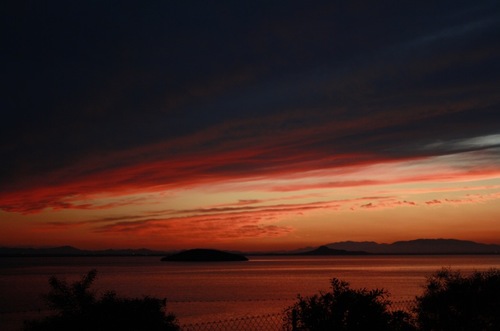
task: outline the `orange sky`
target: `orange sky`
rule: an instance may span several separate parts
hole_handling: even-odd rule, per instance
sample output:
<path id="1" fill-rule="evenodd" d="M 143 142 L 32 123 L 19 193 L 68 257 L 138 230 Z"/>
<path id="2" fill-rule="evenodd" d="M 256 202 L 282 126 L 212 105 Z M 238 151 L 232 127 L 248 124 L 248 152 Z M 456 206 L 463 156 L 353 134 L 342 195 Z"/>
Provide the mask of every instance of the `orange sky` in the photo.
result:
<path id="1" fill-rule="evenodd" d="M 500 226 L 498 222 L 500 211 L 500 170 L 477 163 L 477 151 L 447 156 L 397 162 L 385 162 L 337 168 L 239 178 L 204 180 L 174 187 L 162 186 L 119 192 L 92 192 L 65 196 L 58 203 L 43 209 L 6 212 L 1 212 L 2 224 L 1 243 L 8 246 L 46 246 L 71 244 L 83 248 L 145 247 L 159 249 L 175 249 L 195 247 L 212 247 L 228 249 L 256 250 L 288 249 L 347 240 L 389 242 L 419 238 L 454 238 L 500 244 Z M 7 196 L 13 201 L 28 203 L 47 199 L 57 188 L 28 190 Z"/>
<path id="2" fill-rule="evenodd" d="M 498 1 L 380 2 L 349 1 L 345 4 L 329 1 L 267 1 L 199 2 L 193 6 L 189 1 L 133 3 L 54 1 L 29 6 L 15 2 L 0 14 L 8 32 L 3 43 L 3 95 L 0 107 L 0 246 L 46 246 L 71 245 L 80 248 L 132 248 L 177 249 L 199 247 L 262 251 L 299 248 L 346 240 L 388 242 L 421 238 L 452 238 L 500 244 L 500 42 L 500 5 Z"/>

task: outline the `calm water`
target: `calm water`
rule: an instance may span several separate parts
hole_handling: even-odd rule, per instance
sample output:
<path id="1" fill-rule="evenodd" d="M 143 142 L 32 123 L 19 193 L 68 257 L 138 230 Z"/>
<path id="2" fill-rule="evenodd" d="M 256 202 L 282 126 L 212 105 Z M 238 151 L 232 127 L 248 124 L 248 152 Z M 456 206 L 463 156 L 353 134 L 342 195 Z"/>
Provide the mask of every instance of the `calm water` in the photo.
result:
<path id="1" fill-rule="evenodd" d="M 443 266 L 467 272 L 500 267 L 500 256 L 375 256 L 357 257 L 251 257 L 250 262 L 208 263 L 181 263 L 161 262 L 159 257 L 88 257 L 66 258 L 0 258 L 0 319 L 14 312 L 45 309 L 38 295 L 48 291 L 47 279 L 52 275 L 72 281 L 76 280 L 91 269 L 96 268 L 99 274 L 94 286 L 98 290 L 114 289 L 120 295 L 138 297 L 145 295 L 168 298 L 167 308 L 175 313 L 182 324 L 203 321 L 209 321 L 249 315 L 257 315 L 278 312 L 293 303 L 298 293 L 305 296 L 329 289 L 329 281 L 333 276 L 350 282 L 352 287 L 385 288 L 390 292 L 393 301 L 408 300 L 421 293 L 426 277 Z"/>

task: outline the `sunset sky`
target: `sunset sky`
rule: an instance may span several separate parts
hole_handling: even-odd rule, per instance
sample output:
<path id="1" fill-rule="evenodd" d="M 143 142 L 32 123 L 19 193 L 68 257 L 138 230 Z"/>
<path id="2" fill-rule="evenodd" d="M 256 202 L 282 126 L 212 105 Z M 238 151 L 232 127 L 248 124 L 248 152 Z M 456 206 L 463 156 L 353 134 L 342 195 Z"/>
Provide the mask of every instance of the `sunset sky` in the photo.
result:
<path id="1" fill-rule="evenodd" d="M 49 246 L 70 245 L 84 249 L 123 248 L 179 249 L 200 247 L 257 251 L 301 248 L 346 240 L 388 242 L 421 238 L 452 238 L 500 244 L 500 1 L 13 1 L 1 2 L 2 46 L 2 81 L 0 147 L 0 246 Z"/>

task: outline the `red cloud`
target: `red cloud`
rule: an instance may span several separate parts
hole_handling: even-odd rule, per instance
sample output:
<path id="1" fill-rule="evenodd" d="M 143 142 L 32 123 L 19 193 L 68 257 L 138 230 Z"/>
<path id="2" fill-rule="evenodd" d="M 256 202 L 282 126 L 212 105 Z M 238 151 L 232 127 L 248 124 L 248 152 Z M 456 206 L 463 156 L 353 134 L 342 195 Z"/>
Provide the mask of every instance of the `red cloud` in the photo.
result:
<path id="1" fill-rule="evenodd" d="M 371 202 L 366 204 L 363 204 L 359 206 L 360 208 L 369 209 L 381 209 L 394 208 L 404 206 L 415 206 L 418 204 L 417 203 L 410 201 L 405 201 L 407 200 L 402 201 L 396 200 L 393 198 L 390 197 L 386 198 L 378 198 L 378 201 L 375 203 Z M 351 210 L 355 210 L 355 207 L 352 207 Z M 372 198 L 364 198 L 367 199 L 367 200 Z"/>
<path id="2" fill-rule="evenodd" d="M 222 241 L 228 239 L 263 237 L 277 237 L 285 235 L 294 230 L 288 226 L 281 226 L 274 224 L 265 224 L 273 217 L 265 213 L 254 214 L 250 217 L 244 214 L 230 214 L 205 216 L 177 217 L 162 219 L 148 219 L 137 221 L 113 223 L 96 227 L 95 232 L 112 235 L 133 233 L 134 236 L 161 237 L 165 239 L 176 237 L 181 237 L 185 240 L 190 241 L 206 240 L 207 237 L 215 241 Z"/>
<path id="3" fill-rule="evenodd" d="M 118 236 L 132 233 L 136 236 L 184 236 L 198 238 L 209 236 L 220 241 L 226 238 L 243 238 L 249 236 L 272 237 L 285 235 L 294 230 L 290 227 L 279 225 L 280 220 L 289 216 L 298 215 L 308 212 L 330 210 L 339 210 L 342 206 L 369 200 L 378 200 L 389 199 L 385 197 L 367 197 L 358 199 L 319 201 L 307 203 L 275 204 L 267 204 L 263 203 L 259 205 L 210 208 L 200 208 L 181 210 L 168 210 L 151 212 L 135 215 L 129 215 L 121 217 L 108 217 L 77 222 L 72 223 L 66 226 L 64 222 L 48 222 L 42 225 L 40 230 L 63 230 L 77 226 L 88 227 L 97 233 Z"/>
<path id="4" fill-rule="evenodd" d="M 306 126 L 292 125 L 283 129 L 283 121 L 292 123 L 309 120 L 304 112 L 281 115 L 271 115 L 266 118 L 233 121 L 213 127 L 189 136 L 180 137 L 164 142 L 87 158 L 64 168 L 55 169 L 41 176 L 28 176 L 24 179 L 13 178 L 12 182 L 0 188 L 0 209 L 10 212 L 35 213 L 47 208 L 54 209 L 86 209 L 113 208 L 114 204 L 104 205 L 82 202 L 82 197 L 90 197 L 98 195 L 123 196 L 133 193 L 155 192 L 225 182 L 239 183 L 259 179 L 294 179 L 306 176 L 315 171 L 334 171 L 339 174 L 377 164 L 421 160 L 426 157 L 426 153 L 383 155 L 363 146 L 378 145 L 377 139 L 389 139 L 398 137 L 371 136 L 361 143 L 348 139 L 353 132 L 364 133 L 368 123 L 371 130 L 397 124 L 409 123 L 409 119 L 402 116 L 392 118 L 390 125 L 382 120 L 391 112 L 381 112 L 359 119 L 346 119 L 342 121 L 333 121 L 319 111 L 313 114 L 316 121 L 324 117 L 324 122 L 314 122 L 317 126 Z M 266 188 L 261 185 L 259 189 L 284 192 L 312 189 L 323 189 L 405 182 L 447 180 L 465 180 L 469 178 L 488 178 L 500 176 L 500 169 L 496 166 L 485 167 L 486 161 L 476 166 L 459 168 L 453 173 L 436 171 L 428 173 L 407 175 L 387 181 L 368 178 L 349 180 L 327 180 L 323 182 L 279 185 L 270 183 Z M 423 115 L 410 113 L 412 119 Z"/>

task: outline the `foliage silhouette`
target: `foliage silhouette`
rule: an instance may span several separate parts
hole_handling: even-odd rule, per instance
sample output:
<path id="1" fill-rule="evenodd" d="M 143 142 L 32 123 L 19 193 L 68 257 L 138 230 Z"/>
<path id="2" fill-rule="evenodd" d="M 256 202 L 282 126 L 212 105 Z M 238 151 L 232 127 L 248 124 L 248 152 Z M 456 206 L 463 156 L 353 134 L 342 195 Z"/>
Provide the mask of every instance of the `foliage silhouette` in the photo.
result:
<path id="1" fill-rule="evenodd" d="M 417 315 L 418 325 L 421 330 L 449 331 L 487 331 L 500 330 L 500 270 L 494 269 L 484 272 L 475 272 L 468 276 L 464 276 L 458 271 L 453 271 L 449 269 L 442 269 L 428 278 L 424 294 L 418 297 L 415 311 Z"/>
<path id="2" fill-rule="evenodd" d="M 180 330 L 175 315 L 165 312 L 166 300 L 151 297 L 137 298 L 126 298 L 118 297 L 114 291 L 107 291 L 99 298 L 90 288 L 97 275 L 96 270 L 90 270 L 81 280 L 70 284 L 53 276 L 49 279 L 50 291 L 44 297 L 49 307 L 55 314 L 40 320 L 25 321 L 24 329 L 28 331 L 91 330 L 117 330 L 124 331 L 155 330 L 169 331 Z"/>
<path id="3" fill-rule="evenodd" d="M 351 289 L 348 282 L 333 278 L 331 282 L 332 291 L 315 295 L 310 297 L 298 297 L 298 302 L 287 309 L 284 324 L 284 330 L 319 331 L 329 330 L 344 331 L 360 331 L 364 330 L 381 331 L 411 331 L 415 330 L 410 314 L 403 311 L 389 311 L 390 303 L 387 291 L 380 289 Z"/>

